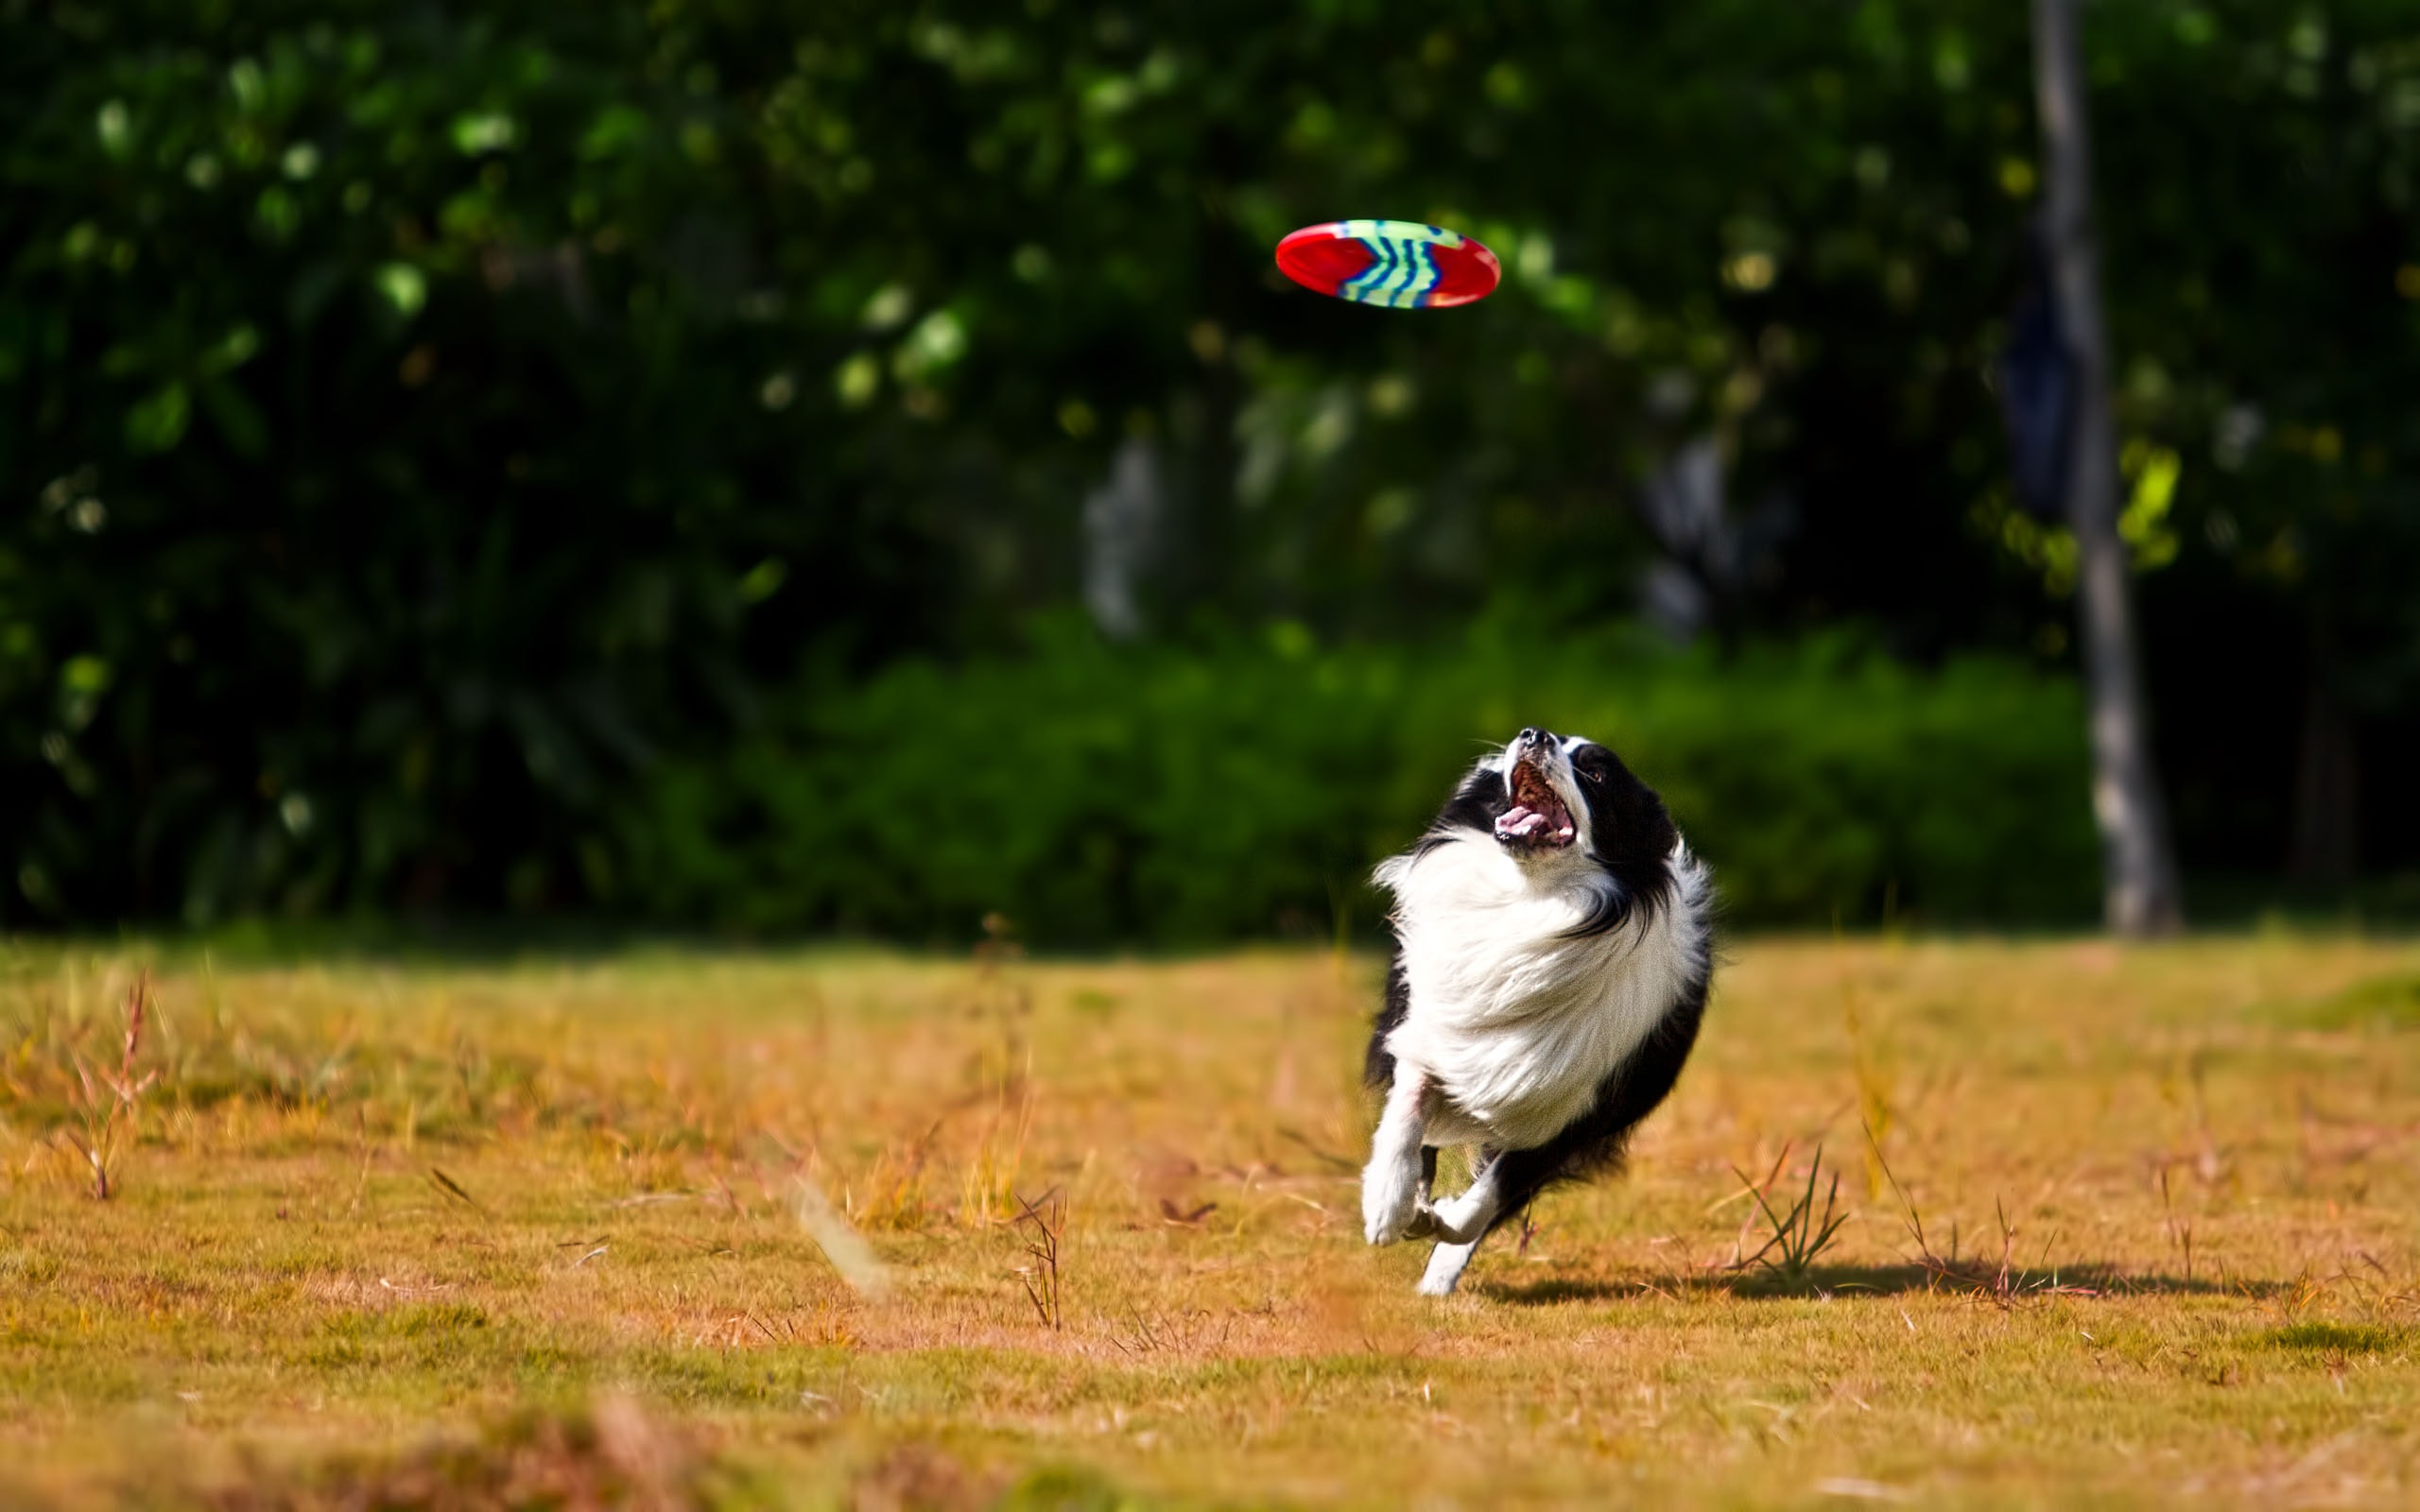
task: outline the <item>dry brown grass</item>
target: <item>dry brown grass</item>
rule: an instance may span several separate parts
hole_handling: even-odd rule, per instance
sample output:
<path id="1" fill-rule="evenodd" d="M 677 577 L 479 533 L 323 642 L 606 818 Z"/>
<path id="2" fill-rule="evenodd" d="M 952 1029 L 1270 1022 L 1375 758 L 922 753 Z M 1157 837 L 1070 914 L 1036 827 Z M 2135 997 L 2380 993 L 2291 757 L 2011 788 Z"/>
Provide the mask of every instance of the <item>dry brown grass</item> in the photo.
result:
<path id="1" fill-rule="evenodd" d="M 353 964 L 216 971 L 192 960 L 14 947 L 0 962 L 0 1499 L 207 1501 L 231 1507 L 358 1504 L 1111 1504 L 1112 1497 L 1364 1504 L 1946 1503 L 2398 1502 L 2420 1492 L 2420 949 L 2280 936 L 2127 949 L 2096 942 L 1752 942 L 1725 968 L 1700 1055 L 1619 1183 L 1555 1195 L 1481 1254 L 1465 1296 L 1439 1304 L 1410 1295 L 1421 1252 L 1358 1245 L 1353 1178 L 1367 1123 L 1355 1077 L 1375 964 L 1300 953 L 1161 964 L 668 955 L 485 969 Z M 1767 1220 L 1731 1171 L 1760 1173 L 1785 1215 L 1822 1146 L 1851 1216 L 1828 1247 L 1789 1271 L 1750 1266 Z M 123 1046 L 128 989 L 150 967 L 149 1022 L 112 1077 L 129 1087 L 105 1203 L 77 1145 L 100 1050 Z"/>

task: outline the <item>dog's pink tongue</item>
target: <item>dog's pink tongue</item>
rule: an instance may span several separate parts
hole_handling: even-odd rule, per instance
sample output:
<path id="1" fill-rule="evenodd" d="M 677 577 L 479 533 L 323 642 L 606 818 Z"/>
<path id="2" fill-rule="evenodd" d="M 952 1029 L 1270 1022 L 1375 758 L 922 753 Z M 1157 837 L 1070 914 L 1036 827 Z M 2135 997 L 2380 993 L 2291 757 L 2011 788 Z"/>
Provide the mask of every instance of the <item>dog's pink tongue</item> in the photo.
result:
<path id="1" fill-rule="evenodd" d="M 1500 837 L 1528 837 L 1544 829 L 1547 822 L 1546 816 L 1525 805 L 1518 805 L 1509 810 L 1495 820 L 1495 832 Z"/>

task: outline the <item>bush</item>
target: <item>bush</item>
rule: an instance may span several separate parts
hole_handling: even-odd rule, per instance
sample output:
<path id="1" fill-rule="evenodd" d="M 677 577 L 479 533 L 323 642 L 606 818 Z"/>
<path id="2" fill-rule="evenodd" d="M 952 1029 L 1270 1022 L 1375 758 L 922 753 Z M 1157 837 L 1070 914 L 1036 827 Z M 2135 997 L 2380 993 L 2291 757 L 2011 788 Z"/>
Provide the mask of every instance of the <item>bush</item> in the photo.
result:
<path id="1" fill-rule="evenodd" d="M 1998 661 L 1966 661 L 1923 674 L 1837 641 L 1718 656 L 1618 637 L 1539 645 L 1483 637 L 1440 655 L 1394 649 L 1311 650 L 1297 637 L 1212 653 L 1118 648 L 1071 635 L 1025 657 L 956 668 L 904 663 L 857 687 L 805 697 L 769 731 L 715 757 L 663 765 L 623 827 L 628 903 L 648 914 L 767 931 L 841 930 L 925 938 L 964 936 L 994 910 L 1042 944 L 1186 943 L 1326 930 L 1375 918 L 1367 868 L 1411 839 L 1470 760 L 1530 722 L 1604 739 L 1661 791 L 1719 879 L 1734 918 L 1760 923 L 1870 922 L 1888 910 L 1935 920 L 2066 920 L 2088 917 L 2097 893 L 2082 708 L 2072 685 Z"/>

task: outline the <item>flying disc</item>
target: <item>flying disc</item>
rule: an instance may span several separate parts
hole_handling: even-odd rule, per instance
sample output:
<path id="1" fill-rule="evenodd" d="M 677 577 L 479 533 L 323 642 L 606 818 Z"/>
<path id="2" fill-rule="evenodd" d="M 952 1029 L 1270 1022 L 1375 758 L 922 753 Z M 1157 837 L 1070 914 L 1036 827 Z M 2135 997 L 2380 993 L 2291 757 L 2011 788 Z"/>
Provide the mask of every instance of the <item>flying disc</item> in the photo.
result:
<path id="1" fill-rule="evenodd" d="M 1407 221 L 1357 219 L 1319 224 L 1294 231 L 1278 243 L 1274 256 L 1280 270 L 1300 285 L 1339 299 L 1397 309 L 1442 308 L 1474 302 L 1494 291 L 1501 276 L 1497 257 L 1477 240 L 1441 227 Z"/>

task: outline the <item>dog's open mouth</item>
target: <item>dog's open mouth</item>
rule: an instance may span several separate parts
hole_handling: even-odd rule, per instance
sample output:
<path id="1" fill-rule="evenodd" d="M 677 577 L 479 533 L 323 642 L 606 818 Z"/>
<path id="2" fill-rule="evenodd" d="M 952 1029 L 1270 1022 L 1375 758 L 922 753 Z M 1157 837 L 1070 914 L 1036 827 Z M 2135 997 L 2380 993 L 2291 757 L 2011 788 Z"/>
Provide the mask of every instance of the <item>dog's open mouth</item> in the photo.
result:
<path id="1" fill-rule="evenodd" d="M 1513 805 L 1495 819 L 1495 832 L 1500 842 L 1532 847 L 1564 847 L 1573 843 L 1577 830 L 1570 813 L 1542 771 L 1533 763 L 1524 760 L 1515 763 L 1509 781 Z"/>

